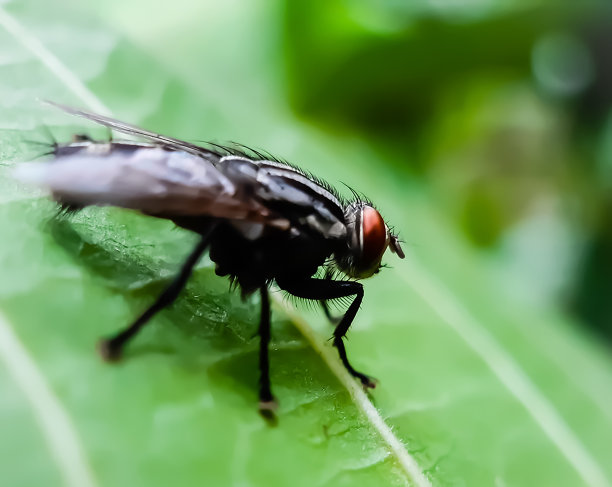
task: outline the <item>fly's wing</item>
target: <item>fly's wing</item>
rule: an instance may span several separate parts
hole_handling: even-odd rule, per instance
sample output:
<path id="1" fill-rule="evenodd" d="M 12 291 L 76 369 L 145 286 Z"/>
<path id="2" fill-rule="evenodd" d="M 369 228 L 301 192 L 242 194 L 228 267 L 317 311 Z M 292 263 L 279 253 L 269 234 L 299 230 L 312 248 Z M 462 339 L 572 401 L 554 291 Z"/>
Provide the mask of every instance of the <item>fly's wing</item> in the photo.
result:
<path id="1" fill-rule="evenodd" d="M 152 132 L 120 121 L 109 117 L 77 109 L 50 101 L 45 102 L 70 114 L 81 117 L 122 133 L 143 138 L 156 145 L 186 152 L 197 155 L 212 162 L 217 162 L 222 156 L 218 153 L 201 146 L 177 139 Z"/>
<path id="2" fill-rule="evenodd" d="M 222 156 L 222 152 L 216 152 L 200 146 L 145 130 L 108 117 L 49 102 L 47 102 L 71 114 L 82 117 L 120 132 L 146 139 L 148 144 L 119 142 L 99 143 L 88 141 L 56 147 L 56 160 L 50 164 L 20 165 L 17 169 L 17 178 L 49 189 L 56 200 L 72 206 L 109 205 L 139 210 L 145 213 L 172 219 L 181 216 L 205 216 L 228 219 L 249 238 L 257 238 L 266 226 L 288 229 L 297 234 L 305 233 L 326 239 L 343 239 L 346 235 L 343 205 L 328 187 L 299 170 L 279 161 L 256 160 L 234 155 Z M 256 233 L 249 223 L 260 223 Z"/>
<path id="3" fill-rule="evenodd" d="M 190 153 L 141 144 L 111 143 L 90 143 L 75 150 L 58 149 L 58 155 L 53 162 L 20 164 L 16 169 L 16 177 L 22 181 L 48 189 L 56 200 L 65 204 L 81 207 L 90 205 L 123 207 L 162 217 L 171 218 L 179 216 L 206 216 L 259 223 L 280 228 L 288 228 L 289 222 L 254 197 L 256 181 L 245 177 L 228 178 L 212 162 Z"/>

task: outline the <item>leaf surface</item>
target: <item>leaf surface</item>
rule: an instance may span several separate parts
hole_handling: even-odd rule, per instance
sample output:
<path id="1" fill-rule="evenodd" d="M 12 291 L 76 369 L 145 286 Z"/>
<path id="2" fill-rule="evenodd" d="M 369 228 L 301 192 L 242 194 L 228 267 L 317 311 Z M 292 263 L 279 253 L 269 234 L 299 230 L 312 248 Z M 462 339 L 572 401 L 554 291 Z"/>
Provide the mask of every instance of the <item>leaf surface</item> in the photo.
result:
<path id="1" fill-rule="evenodd" d="M 31 158 L 37 147 L 26 140 L 46 140 L 41 121 L 62 141 L 75 132 L 105 137 L 104 131 L 36 104 L 37 97 L 84 106 L 99 103 L 118 118 L 184 139 L 235 140 L 270 150 L 335 182 L 339 180 L 368 193 L 407 240 L 408 262 L 388 260 L 392 267 L 367 283 L 365 303 L 349 336 L 348 351 L 356 365 L 381 380 L 372 402 L 418 471 L 410 472 L 363 408 L 372 407 L 328 365 L 336 357 L 325 342 L 332 330 L 319 316 L 300 310 L 315 338 L 315 347 L 279 308 L 275 310 L 272 362 L 273 388 L 281 403 L 278 427 L 269 428 L 256 413 L 257 367 L 257 300 L 242 302 L 204 258 L 180 301 L 155 319 L 131 346 L 125 361 L 112 367 L 99 361 L 93 350 L 96 340 L 129 322 L 166 285 L 195 239 L 165 222 L 114 209 L 89 209 L 69 220 L 54 220 L 54 204 L 9 179 L 9 166 L 0 167 L 0 327 L 10 332 L 22 347 L 1 347 L 5 368 L 0 369 L 2 469 L 15 485 L 201 485 L 553 485 L 610 485 L 609 438 L 612 431 L 612 368 L 609 357 L 571 321 L 554 310 L 529 309 L 507 291 L 500 270 L 465 245 L 438 210 L 427 189 L 385 169 L 384 156 L 350 136 L 330 136 L 303 125 L 282 107 L 276 26 L 279 4 L 238 2 L 214 9 L 210 3 L 180 1 L 151 11 L 142 1 L 100 5 L 96 18 L 88 7 L 67 6 L 62 13 L 34 0 L 6 4 L 0 34 L 0 150 L 4 161 Z M 63 429 L 49 430 L 50 413 L 57 409 L 67 416 Z M 31 374 L 17 374 L 15 364 L 32 363 Z M 147 22 L 132 22 L 136 13 L 147 10 Z"/>

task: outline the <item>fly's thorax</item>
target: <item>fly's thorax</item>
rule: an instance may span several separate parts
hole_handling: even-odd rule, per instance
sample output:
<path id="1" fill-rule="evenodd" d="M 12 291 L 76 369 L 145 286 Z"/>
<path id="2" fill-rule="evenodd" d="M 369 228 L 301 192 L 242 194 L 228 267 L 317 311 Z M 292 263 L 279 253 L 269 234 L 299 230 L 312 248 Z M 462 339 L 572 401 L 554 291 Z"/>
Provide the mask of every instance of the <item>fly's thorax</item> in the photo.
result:
<path id="1" fill-rule="evenodd" d="M 371 205 L 362 201 L 358 201 L 348 206 L 345 212 L 347 235 L 345 248 L 335 254 L 336 263 L 339 269 L 350 277 L 360 279 L 369 277 L 378 272 L 380 268 L 383 255 L 388 247 L 402 259 L 404 256 L 396 236 L 392 234 L 379 212 Z"/>

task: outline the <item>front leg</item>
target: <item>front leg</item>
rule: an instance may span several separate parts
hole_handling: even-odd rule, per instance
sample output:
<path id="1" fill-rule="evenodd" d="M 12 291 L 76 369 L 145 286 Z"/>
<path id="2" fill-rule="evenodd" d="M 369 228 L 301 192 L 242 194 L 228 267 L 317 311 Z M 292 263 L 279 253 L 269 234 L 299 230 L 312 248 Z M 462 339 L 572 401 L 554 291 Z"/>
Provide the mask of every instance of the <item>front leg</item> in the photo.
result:
<path id="1" fill-rule="evenodd" d="M 308 278 L 300 280 L 282 279 L 277 281 L 280 288 L 298 297 L 322 301 L 351 296 L 356 296 L 335 329 L 333 335 L 333 344 L 337 349 L 342 362 L 350 374 L 359 379 L 364 387 L 371 388 L 376 387 L 376 380 L 354 369 L 348 359 L 343 340 L 361 304 L 364 294 L 363 287 L 360 283 L 352 281 L 333 281 L 325 279 Z"/>

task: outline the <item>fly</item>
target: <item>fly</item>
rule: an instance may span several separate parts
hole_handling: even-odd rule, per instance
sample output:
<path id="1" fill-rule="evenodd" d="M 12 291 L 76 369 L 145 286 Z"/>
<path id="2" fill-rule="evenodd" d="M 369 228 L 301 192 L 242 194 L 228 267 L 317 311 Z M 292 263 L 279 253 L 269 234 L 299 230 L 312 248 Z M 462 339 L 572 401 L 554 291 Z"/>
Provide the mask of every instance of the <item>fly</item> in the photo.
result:
<path id="1" fill-rule="evenodd" d="M 268 290 L 272 283 L 291 295 L 320 303 L 327 317 L 334 323 L 333 342 L 346 369 L 366 388 L 375 388 L 376 380 L 354 368 L 349 361 L 343 340 L 362 302 L 364 291 L 358 280 L 377 274 L 386 249 L 404 258 L 397 236 L 391 231 L 375 207 L 354 192 L 351 200 L 344 200 L 331 186 L 307 172 L 273 157 L 240 146 L 228 147 L 215 144 L 197 145 L 141 129 L 108 117 L 58 105 L 63 110 L 144 141 L 95 141 L 85 136 L 76 136 L 71 143 L 53 145 L 54 161 L 48 164 L 23 164 L 17 168 L 17 178 L 50 190 L 52 196 L 64 209 L 77 210 L 90 205 L 108 205 L 137 210 L 147 215 L 166 219 L 201 236 L 198 243 L 184 262 L 178 274 L 152 305 L 127 327 L 100 341 L 99 350 L 104 360 L 113 361 L 120 358 L 126 345 L 156 313 L 173 303 L 183 289 L 200 257 L 208 250 L 217 275 L 228 277 L 240 287 L 243 297 L 258 292 L 261 298 L 259 369 L 259 408 L 263 415 L 272 416 L 276 404 L 269 377 L 270 308 Z M 353 298 L 344 315 L 337 319 L 331 316 L 326 301 L 339 298 Z M 337 275 L 345 275 L 346 279 L 334 280 Z"/>

